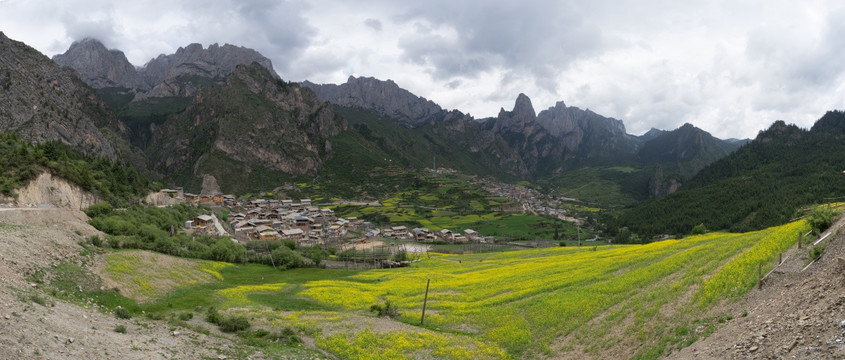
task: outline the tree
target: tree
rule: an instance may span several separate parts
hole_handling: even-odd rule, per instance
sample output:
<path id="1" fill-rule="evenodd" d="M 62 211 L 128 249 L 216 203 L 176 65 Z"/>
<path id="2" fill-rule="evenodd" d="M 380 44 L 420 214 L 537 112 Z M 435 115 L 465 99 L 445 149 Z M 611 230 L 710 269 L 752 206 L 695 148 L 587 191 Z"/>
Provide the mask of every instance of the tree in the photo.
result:
<path id="1" fill-rule="evenodd" d="M 703 223 L 700 223 L 692 228 L 691 233 L 691 235 L 702 235 L 706 233 L 708 231 L 707 230 Z"/>

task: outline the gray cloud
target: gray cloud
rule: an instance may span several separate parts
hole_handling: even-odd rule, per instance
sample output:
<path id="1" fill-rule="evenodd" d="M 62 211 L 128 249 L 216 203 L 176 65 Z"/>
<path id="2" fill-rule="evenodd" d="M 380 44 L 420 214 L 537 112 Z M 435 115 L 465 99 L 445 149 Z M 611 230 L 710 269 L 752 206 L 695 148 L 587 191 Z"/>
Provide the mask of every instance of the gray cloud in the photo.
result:
<path id="1" fill-rule="evenodd" d="M 380 20 L 371 18 L 369 18 L 364 21 L 365 25 L 370 28 L 376 31 L 377 32 L 381 32 L 382 30 L 382 24 Z"/>
<path id="2" fill-rule="evenodd" d="M 576 6 L 562 2 L 538 1 L 521 2 L 505 1 L 488 1 L 481 4 L 451 1 L 430 1 L 416 3 L 408 8 L 401 10 L 395 18 L 397 22 L 423 22 L 430 25 L 431 29 L 425 28 L 412 37 L 400 41 L 400 47 L 405 53 L 405 59 L 414 63 L 431 65 L 434 78 L 443 79 L 460 76 L 473 77 L 495 66 L 511 71 L 532 73 L 538 86 L 551 91 L 556 91 L 556 84 L 549 79 L 576 59 L 600 52 L 603 43 L 600 28 L 584 21 L 580 11 Z M 443 31 L 452 36 L 442 36 Z"/>
<path id="3" fill-rule="evenodd" d="M 94 38 L 99 40 L 108 47 L 112 46 L 116 43 L 117 35 L 116 26 L 112 18 L 108 17 L 98 19 L 86 18 L 82 18 L 75 16 L 70 13 L 66 13 L 62 16 L 61 20 L 69 37 L 79 40 L 86 38 Z"/>

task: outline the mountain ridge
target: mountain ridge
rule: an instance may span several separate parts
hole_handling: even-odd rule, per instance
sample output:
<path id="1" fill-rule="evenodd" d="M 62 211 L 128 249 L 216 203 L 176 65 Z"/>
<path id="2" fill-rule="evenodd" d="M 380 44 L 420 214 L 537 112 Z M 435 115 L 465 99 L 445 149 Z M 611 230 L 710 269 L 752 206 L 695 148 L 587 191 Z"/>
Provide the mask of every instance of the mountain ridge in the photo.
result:
<path id="1" fill-rule="evenodd" d="M 115 159 L 119 153 L 109 138 L 117 137 L 122 130 L 113 114 L 94 92 L 83 83 L 71 72 L 64 70 L 38 51 L 21 42 L 10 39 L 0 31 L 0 105 L 0 132 L 16 132 L 24 139 L 31 142 L 60 141 L 85 154 Z M 113 131 L 112 135 L 107 133 Z"/>

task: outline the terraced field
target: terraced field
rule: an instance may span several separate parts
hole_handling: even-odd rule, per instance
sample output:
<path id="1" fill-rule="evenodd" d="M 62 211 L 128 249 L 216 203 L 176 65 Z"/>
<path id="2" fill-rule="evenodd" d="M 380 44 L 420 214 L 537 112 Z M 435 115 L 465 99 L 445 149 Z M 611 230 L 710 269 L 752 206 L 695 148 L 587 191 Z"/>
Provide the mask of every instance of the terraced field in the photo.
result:
<path id="1" fill-rule="evenodd" d="M 245 315 L 255 327 L 277 332 L 288 327 L 310 340 L 305 342 L 334 355 L 349 359 L 400 358 L 488 359 L 553 357 L 574 358 L 657 358 L 715 330 L 719 324 L 741 315 L 745 309 L 731 308 L 732 300 L 755 286 L 758 263 L 763 262 L 765 272 L 777 262 L 777 253 L 795 244 L 798 233 L 809 229 L 804 220 L 777 227 L 744 234 L 715 233 L 642 245 L 543 249 L 469 255 L 434 255 L 407 268 L 363 271 L 303 269 L 280 272 L 259 264 L 215 267 L 222 278 L 208 283 L 179 288 L 160 300 L 138 306 L 140 310 L 155 313 L 176 313 L 213 305 L 228 315 Z M 400 310 L 396 320 L 375 317 L 369 310 L 373 304 L 382 304 L 388 300 Z M 427 279 L 431 280 L 424 326 L 419 326 Z M 106 259 L 117 262 L 127 257 L 111 256 Z"/>

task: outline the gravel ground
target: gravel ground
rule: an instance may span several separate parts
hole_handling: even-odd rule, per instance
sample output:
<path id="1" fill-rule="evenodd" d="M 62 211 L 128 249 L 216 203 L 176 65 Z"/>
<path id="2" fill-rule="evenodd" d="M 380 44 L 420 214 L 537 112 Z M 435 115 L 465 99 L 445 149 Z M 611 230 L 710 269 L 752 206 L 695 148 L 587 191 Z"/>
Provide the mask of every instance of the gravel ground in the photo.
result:
<path id="1" fill-rule="evenodd" d="M 784 263 L 773 271 L 764 281 L 762 290 L 754 289 L 743 299 L 731 305 L 734 309 L 748 309 L 746 317 L 737 317 L 713 334 L 672 355 L 671 359 L 845 359 L 845 235 L 836 231 L 826 242 L 826 250 L 820 259 L 802 271 L 808 262 L 807 245 L 802 249 L 793 248 Z M 845 224 L 845 220 L 841 219 L 831 229 L 839 229 Z"/>
<path id="2" fill-rule="evenodd" d="M 135 319 L 118 319 L 110 313 L 102 312 L 94 304 L 83 306 L 66 303 L 42 292 L 41 287 L 31 281 L 30 275 L 39 270 L 67 262 L 79 261 L 82 248 L 78 242 L 99 232 L 86 223 L 87 218 L 82 212 L 63 209 L 0 209 L 0 313 L 0 359 L 200 359 L 247 358 L 232 341 L 225 337 L 209 336 L 183 328 L 173 329 L 166 322 Z M 126 334 L 113 331 L 119 324 L 126 328 Z M 261 354 L 255 353 L 251 358 L 262 358 Z"/>

